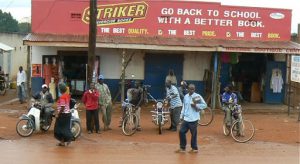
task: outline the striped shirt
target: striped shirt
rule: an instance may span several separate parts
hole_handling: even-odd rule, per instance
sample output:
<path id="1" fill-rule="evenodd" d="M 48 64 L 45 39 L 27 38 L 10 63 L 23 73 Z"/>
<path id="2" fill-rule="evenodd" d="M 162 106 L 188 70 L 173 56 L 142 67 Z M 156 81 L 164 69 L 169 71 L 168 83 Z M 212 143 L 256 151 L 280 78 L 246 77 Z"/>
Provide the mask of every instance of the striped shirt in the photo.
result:
<path id="1" fill-rule="evenodd" d="M 63 96 L 62 94 L 57 103 L 58 114 L 59 113 L 70 113 L 70 98 L 71 98 L 69 94 L 64 93 Z M 62 112 L 61 109 L 62 111 L 62 106 L 64 106 L 64 108 Z"/>
<path id="2" fill-rule="evenodd" d="M 181 107 L 182 105 L 182 104 L 178 90 L 174 85 L 170 85 L 172 86 L 170 88 L 166 87 L 166 94 L 167 92 L 166 96 L 171 98 L 170 101 L 170 108 L 173 109 L 177 107 Z"/>

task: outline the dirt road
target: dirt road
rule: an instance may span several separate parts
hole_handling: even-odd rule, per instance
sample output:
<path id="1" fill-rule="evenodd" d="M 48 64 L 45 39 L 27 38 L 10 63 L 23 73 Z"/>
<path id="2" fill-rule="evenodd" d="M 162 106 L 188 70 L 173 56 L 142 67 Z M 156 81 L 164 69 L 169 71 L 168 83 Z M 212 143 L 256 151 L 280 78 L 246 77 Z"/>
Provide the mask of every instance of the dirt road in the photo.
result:
<path id="1" fill-rule="evenodd" d="M 113 114 L 113 122 L 112 126 L 113 130 L 103 132 L 100 134 L 88 134 L 84 131 L 81 137 L 68 147 L 55 147 L 56 141 L 53 136 L 53 129 L 45 133 L 35 133 L 28 138 L 23 138 L 17 135 L 15 131 L 15 126 L 19 116 L 26 111 L 26 105 L 11 104 L 0 107 L 0 154 L 1 164 L 12 163 L 73 163 L 121 163 L 128 164 L 143 163 L 147 164 L 158 163 L 185 163 L 189 164 L 198 163 L 235 163 L 254 164 L 252 163 L 264 164 L 268 163 L 273 164 L 299 164 L 300 149 L 299 148 L 300 138 L 299 134 L 300 128 L 296 114 L 289 117 L 284 113 L 260 113 L 244 114 L 245 117 L 253 122 L 256 128 L 256 133 L 252 141 L 244 144 L 236 143 L 232 138 L 224 136 L 221 131 L 223 114 L 218 111 L 212 125 L 205 127 L 199 127 L 198 132 L 198 141 L 200 150 L 198 154 L 178 154 L 173 152 L 178 148 L 178 133 L 164 130 L 162 135 L 158 135 L 156 126 L 151 121 L 151 115 L 148 108 L 142 111 L 142 131 L 135 134 L 129 137 L 122 135 L 121 130 L 118 126 L 120 113 L 117 108 Z M 82 126 L 85 130 L 85 118 L 84 111 L 81 110 Z M 188 139 L 191 137 L 188 133 Z"/>

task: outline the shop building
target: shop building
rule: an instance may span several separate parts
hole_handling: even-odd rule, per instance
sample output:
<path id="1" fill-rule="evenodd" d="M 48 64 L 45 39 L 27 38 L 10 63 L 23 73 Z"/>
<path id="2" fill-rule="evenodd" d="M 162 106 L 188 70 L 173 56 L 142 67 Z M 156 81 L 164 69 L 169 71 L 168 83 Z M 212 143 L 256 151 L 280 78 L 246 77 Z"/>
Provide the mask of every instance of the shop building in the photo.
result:
<path id="1" fill-rule="evenodd" d="M 162 98 L 164 94 L 164 82 L 169 69 L 173 69 L 177 77 L 178 83 L 182 80 L 196 84 L 197 91 L 202 94 L 216 104 L 219 93 L 225 85 L 233 82 L 244 98 L 249 102 L 282 103 L 285 97 L 287 77 L 287 54 L 300 54 L 300 45 L 290 41 L 291 33 L 291 10 L 253 7 L 246 7 L 226 6 L 219 3 L 178 1 L 98 1 L 96 57 L 94 70 L 96 74 L 103 74 L 114 96 L 117 94 L 122 70 L 122 53 L 130 61 L 126 69 L 126 79 L 138 79 L 151 86 L 151 94 L 158 98 Z M 32 0 L 32 33 L 24 38 L 24 44 L 31 46 L 32 90 L 36 92 L 43 83 L 49 83 L 52 76 L 56 83 L 63 78 L 67 79 L 71 86 L 71 91 L 80 94 L 85 88 L 88 45 L 89 13 L 89 1 L 61 1 L 57 0 L 49 1 Z"/>

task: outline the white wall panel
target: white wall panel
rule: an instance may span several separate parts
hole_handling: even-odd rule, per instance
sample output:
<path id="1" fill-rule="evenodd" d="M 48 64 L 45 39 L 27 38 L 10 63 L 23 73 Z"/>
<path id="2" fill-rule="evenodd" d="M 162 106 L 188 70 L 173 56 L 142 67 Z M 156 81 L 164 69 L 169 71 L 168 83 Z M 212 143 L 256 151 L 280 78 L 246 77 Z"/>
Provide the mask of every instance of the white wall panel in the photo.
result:
<path id="1" fill-rule="evenodd" d="M 144 53 L 143 53 L 139 51 L 135 51 L 134 55 L 132 59 L 127 67 L 126 72 L 125 71 L 126 78 L 131 79 L 144 79 L 144 70 L 145 66 L 144 57 Z M 132 78 L 132 75 L 134 75 L 134 78 Z M 132 53 L 128 53 L 129 55 Z"/>
<path id="2" fill-rule="evenodd" d="M 204 75 L 205 69 L 209 69 L 210 67 L 211 53 L 207 52 L 190 52 L 192 53 L 187 53 L 184 55 L 183 74 L 183 79 L 186 80 L 191 80 L 202 81 Z"/>
<path id="3" fill-rule="evenodd" d="M 96 54 L 98 56 L 100 56 L 100 74 L 101 74 L 107 79 L 119 79 L 121 75 L 121 54 L 120 56 L 121 52 L 120 50 L 108 49 L 97 49 Z"/>

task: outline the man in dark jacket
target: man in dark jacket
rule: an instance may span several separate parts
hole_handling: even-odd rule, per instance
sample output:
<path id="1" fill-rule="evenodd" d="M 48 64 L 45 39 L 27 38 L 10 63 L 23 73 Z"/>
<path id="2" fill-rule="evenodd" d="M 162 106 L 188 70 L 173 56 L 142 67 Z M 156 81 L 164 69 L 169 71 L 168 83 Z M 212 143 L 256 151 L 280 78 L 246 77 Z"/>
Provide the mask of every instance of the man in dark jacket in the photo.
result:
<path id="1" fill-rule="evenodd" d="M 45 122 L 46 127 L 49 123 L 49 119 L 53 116 L 51 116 L 54 111 L 54 109 L 52 108 L 54 101 L 52 95 L 49 91 L 48 86 L 45 84 L 43 84 L 42 87 L 42 91 L 34 95 L 33 98 L 37 100 L 41 103 L 42 107 L 41 115 L 41 119 L 44 119 L 45 121 Z"/>

